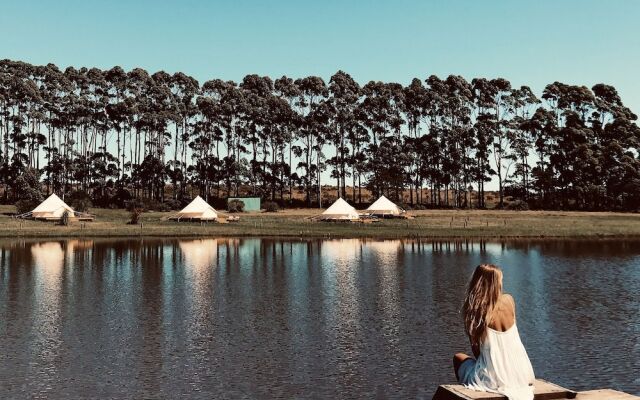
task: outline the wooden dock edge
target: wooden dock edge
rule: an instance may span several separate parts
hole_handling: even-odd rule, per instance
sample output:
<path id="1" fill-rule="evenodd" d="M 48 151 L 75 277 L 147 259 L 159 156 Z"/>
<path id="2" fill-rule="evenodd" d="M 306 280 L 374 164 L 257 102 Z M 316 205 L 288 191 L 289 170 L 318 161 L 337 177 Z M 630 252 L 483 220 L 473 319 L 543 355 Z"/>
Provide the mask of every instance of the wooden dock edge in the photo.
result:
<path id="1" fill-rule="evenodd" d="M 635 400 L 639 400 L 640 397 L 629 394 L 622 392 L 610 389 L 599 389 L 581 392 L 580 392 L 576 398 L 578 400 Z"/>
<path id="2" fill-rule="evenodd" d="M 640 397 L 609 389 L 601 389 L 582 392 L 579 393 L 544 380 L 538 378 L 534 385 L 534 400 L 556 400 L 565 399 L 588 400 L 640 400 Z M 506 400 L 505 396 L 493 393 L 476 391 L 457 384 L 443 385 L 438 387 L 433 397 L 433 400 Z"/>

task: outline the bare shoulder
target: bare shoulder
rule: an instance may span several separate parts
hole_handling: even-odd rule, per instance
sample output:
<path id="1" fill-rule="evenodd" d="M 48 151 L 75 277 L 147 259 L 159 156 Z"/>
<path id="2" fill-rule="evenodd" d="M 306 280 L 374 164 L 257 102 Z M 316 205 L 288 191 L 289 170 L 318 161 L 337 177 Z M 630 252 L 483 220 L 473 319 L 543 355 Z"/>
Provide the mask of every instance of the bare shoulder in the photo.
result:
<path id="1" fill-rule="evenodd" d="M 512 295 L 508 293 L 504 293 L 503 292 L 502 297 L 506 302 L 511 302 L 509 303 L 515 304 L 515 301 Z"/>
<path id="2" fill-rule="evenodd" d="M 501 301 L 505 303 L 503 304 L 510 306 L 515 314 L 516 307 L 515 302 L 515 301 L 512 295 L 507 293 L 503 293 L 501 297 Z"/>
<path id="3" fill-rule="evenodd" d="M 492 313 L 491 321 L 489 323 L 489 327 L 498 331 L 506 331 L 515 323 L 515 304 L 512 296 L 508 294 L 503 294 L 499 299 Z"/>

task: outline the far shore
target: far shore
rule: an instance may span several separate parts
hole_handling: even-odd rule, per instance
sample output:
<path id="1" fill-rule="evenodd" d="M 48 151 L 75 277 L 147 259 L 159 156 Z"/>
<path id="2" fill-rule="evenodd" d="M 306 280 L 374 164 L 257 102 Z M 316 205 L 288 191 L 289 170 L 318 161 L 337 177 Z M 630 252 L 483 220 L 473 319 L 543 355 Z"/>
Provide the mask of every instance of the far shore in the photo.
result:
<path id="1" fill-rule="evenodd" d="M 16 219 L 9 215 L 15 211 L 14 206 L 0 206 L 0 238 L 101 237 L 138 237 L 142 236 L 165 237 L 268 237 L 295 238 L 336 238 L 411 239 L 421 238 L 446 239 L 474 238 L 481 239 L 550 238 L 640 238 L 640 214 L 630 213 L 596 212 L 530 211 L 474 210 L 422 210 L 409 212 L 415 219 L 384 219 L 371 224 L 355 223 L 331 223 L 313 221 L 309 218 L 321 213 L 321 209 L 290 209 L 275 213 L 257 212 L 239 213 L 240 221 L 226 224 L 191 222 L 174 222 L 166 219 L 175 212 L 147 212 L 142 214 L 140 225 L 129 225 L 130 214 L 126 210 L 96 209 L 89 210 L 96 216 L 93 222 L 74 222 L 68 226 L 62 226 L 54 222 L 48 222 Z"/>

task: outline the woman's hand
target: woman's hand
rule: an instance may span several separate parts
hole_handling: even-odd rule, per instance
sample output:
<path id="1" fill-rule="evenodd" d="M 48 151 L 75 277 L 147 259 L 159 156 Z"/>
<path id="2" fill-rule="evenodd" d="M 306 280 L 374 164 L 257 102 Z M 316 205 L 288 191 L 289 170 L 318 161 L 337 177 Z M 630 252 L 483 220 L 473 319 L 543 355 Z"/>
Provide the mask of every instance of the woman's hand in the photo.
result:
<path id="1" fill-rule="evenodd" d="M 475 343 L 476 344 L 472 343 L 471 345 L 472 349 L 472 352 L 477 360 L 480 354 L 480 348 L 479 344 Z"/>

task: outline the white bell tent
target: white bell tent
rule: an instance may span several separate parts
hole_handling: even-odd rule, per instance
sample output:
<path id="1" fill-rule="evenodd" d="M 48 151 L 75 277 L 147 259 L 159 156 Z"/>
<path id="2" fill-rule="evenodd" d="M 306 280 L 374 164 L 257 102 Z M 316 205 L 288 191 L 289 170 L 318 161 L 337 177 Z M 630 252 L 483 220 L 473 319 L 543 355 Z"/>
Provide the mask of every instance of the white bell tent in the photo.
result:
<path id="1" fill-rule="evenodd" d="M 35 219 L 43 219 L 47 220 L 60 219 L 63 215 L 65 211 L 69 211 L 69 217 L 73 218 L 75 215 L 74 210 L 69 206 L 55 194 L 52 194 L 33 210 L 25 215 Z"/>
<path id="2" fill-rule="evenodd" d="M 367 212 L 372 215 L 379 216 L 398 216 L 405 212 L 399 207 L 383 195 L 367 208 Z"/>
<path id="3" fill-rule="evenodd" d="M 320 220 L 331 221 L 354 221 L 359 219 L 359 215 L 355 209 L 355 208 L 350 205 L 342 198 L 338 198 L 335 202 L 320 215 Z"/>
<path id="4" fill-rule="evenodd" d="M 218 217 L 216 210 L 211 206 L 203 199 L 199 196 L 198 196 L 183 209 L 179 213 L 169 218 L 176 220 L 194 220 L 207 221 L 216 220 Z"/>

